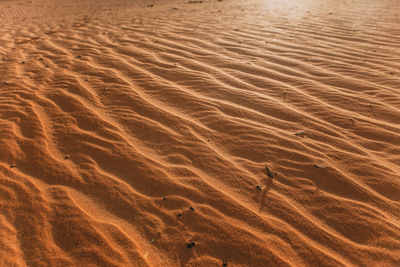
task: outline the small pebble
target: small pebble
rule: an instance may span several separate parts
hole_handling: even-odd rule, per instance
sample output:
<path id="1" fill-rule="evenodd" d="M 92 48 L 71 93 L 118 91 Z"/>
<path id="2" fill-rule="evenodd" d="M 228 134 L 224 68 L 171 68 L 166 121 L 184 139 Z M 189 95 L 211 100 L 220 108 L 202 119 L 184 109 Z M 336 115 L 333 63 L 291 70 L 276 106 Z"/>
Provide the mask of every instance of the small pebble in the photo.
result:
<path id="1" fill-rule="evenodd" d="M 176 216 L 181 217 L 183 215 L 180 213 Z"/>
<path id="2" fill-rule="evenodd" d="M 303 136 L 307 133 L 304 131 L 298 131 L 300 132 L 297 132 L 293 135 L 299 136 Z"/>
<path id="3" fill-rule="evenodd" d="M 314 167 L 317 168 L 326 168 L 326 166 L 319 165 L 315 164 Z"/>
<path id="4" fill-rule="evenodd" d="M 267 165 L 265 165 L 265 167 L 268 177 L 273 178 L 274 178 L 274 177 L 273 173 L 272 173 Z M 277 174 L 276 172 L 275 175 Z"/>
<path id="5" fill-rule="evenodd" d="M 164 197 L 163 196 L 163 200 L 166 200 L 168 198 Z"/>
<path id="6" fill-rule="evenodd" d="M 14 165 L 10 165 L 9 169 L 10 168 L 14 168 L 16 166 Z"/>
<path id="7" fill-rule="evenodd" d="M 187 244 L 187 248 L 189 248 L 189 249 L 195 246 L 195 243 L 193 242 L 191 242 Z"/>
<path id="8" fill-rule="evenodd" d="M 260 191 L 262 191 L 262 189 L 260 185 L 257 185 L 256 188 Z"/>
<path id="9" fill-rule="evenodd" d="M 70 158 L 70 155 L 66 155 L 64 159 L 66 160 Z"/>
<path id="10" fill-rule="evenodd" d="M 195 211 L 195 208 L 191 206 L 190 209 L 190 210 Z"/>
<path id="11" fill-rule="evenodd" d="M 103 89 L 106 91 L 108 91 L 110 89 L 107 87 Z"/>

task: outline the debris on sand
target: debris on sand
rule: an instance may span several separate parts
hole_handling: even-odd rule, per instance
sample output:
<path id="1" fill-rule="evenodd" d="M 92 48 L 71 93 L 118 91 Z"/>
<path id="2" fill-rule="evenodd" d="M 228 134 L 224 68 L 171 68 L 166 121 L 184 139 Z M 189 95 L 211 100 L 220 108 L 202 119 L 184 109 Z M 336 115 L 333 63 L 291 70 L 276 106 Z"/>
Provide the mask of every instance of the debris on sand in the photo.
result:
<path id="1" fill-rule="evenodd" d="M 316 168 L 320 168 L 323 169 L 328 167 L 326 166 L 316 164 L 314 164 L 314 167 Z"/>
<path id="2" fill-rule="evenodd" d="M 190 249 L 191 248 L 195 246 L 195 243 L 193 242 L 188 243 L 186 246 L 186 247 Z"/>
<path id="3" fill-rule="evenodd" d="M 306 131 L 300 131 L 295 133 L 294 134 L 294 135 L 302 137 L 305 135 L 306 135 Z"/>
<path id="4" fill-rule="evenodd" d="M 273 178 L 274 178 L 275 175 L 277 175 L 277 173 L 273 174 L 267 165 L 265 165 L 265 167 L 268 177 Z"/>

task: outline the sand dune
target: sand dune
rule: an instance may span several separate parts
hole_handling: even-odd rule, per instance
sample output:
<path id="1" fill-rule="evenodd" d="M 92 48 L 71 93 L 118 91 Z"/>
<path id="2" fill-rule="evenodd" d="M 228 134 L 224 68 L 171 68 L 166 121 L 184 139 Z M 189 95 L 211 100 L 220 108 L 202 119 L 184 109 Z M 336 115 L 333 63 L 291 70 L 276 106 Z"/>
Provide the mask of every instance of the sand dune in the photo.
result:
<path id="1" fill-rule="evenodd" d="M 190 2 L 186 1 L 78 1 L 23 0 L 19 1 L 0 1 L 0 148 L 0 266 L 400 266 L 400 1 L 372 1 L 279 1 L 267 0 Z"/>

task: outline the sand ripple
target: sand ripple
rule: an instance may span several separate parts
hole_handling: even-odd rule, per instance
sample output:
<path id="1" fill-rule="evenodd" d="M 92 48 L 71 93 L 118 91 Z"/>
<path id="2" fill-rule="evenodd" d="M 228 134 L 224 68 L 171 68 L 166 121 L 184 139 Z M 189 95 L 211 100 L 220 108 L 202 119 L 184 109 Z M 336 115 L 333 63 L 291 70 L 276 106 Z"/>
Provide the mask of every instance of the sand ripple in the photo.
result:
<path id="1" fill-rule="evenodd" d="M 400 16 L 399 1 L 348 1 L 342 5 L 332 1 L 312 2 L 235 1 L 195 3 L 179 2 L 165 3 L 154 1 L 154 7 L 147 7 L 148 2 L 50 2 L 38 1 L 0 1 L 0 60 L 0 212 L 0 265 L 5 266 L 201 266 L 221 266 L 224 259 L 232 266 L 397 266 L 400 261 Z M 192 249 L 185 247 L 188 242 L 196 242 Z"/>

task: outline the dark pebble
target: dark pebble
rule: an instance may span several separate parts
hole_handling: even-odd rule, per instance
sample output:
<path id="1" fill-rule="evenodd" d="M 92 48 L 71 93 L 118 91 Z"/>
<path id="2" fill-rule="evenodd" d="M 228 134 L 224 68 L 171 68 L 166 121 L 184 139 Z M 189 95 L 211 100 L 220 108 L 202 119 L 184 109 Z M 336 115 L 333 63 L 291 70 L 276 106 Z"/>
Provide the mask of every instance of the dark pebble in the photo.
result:
<path id="1" fill-rule="evenodd" d="M 187 244 L 187 248 L 189 248 L 189 249 L 195 246 L 195 243 L 193 242 L 191 242 Z"/>
<path id="2" fill-rule="evenodd" d="M 265 167 L 268 177 L 273 178 L 274 178 L 274 176 L 267 165 L 265 165 Z"/>

